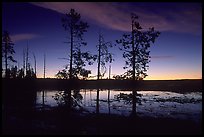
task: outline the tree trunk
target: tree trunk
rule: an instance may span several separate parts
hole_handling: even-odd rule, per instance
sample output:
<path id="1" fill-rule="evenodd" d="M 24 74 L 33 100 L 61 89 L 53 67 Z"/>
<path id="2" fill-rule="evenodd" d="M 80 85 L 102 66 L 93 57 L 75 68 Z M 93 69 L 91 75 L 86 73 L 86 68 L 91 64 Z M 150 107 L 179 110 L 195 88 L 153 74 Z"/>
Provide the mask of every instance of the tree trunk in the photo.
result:
<path id="1" fill-rule="evenodd" d="M 34 70 L 35 72 L 34 72 L 37 77 L 36 73 L 36 58 L 34 53 L 33 52 L 34 62 Z"/>
<path id="2" fill-rule="evenodd" d="M 112 79 L 110 78 L 111 76 L 111 65 L 109 65 L 109 79 Z"/>
<path id="3" fill-rule="evenodd" d="M 28 43 L 27 43 L 26 56 L 26 74 L 27 76 L 28 66 Z"/>
<path id="4" fill-rule="evenodd" d="M 7 49 L 8 43 L 6 41 L 5 48 L 5 77 L 8 78 L 8 69 L 7 66 L 8 68 L 7 55 Z"/>
<path id="5" fill-rule="evenodd" d="M 45 63 L 46 55 L 44 53 L 44 79 L 45 77 Z"/>
<path id="6" fill-rule="evenodd" d="M 133 68 L 133 80 L 135 80 L 135 53 L 134 42 L 134 38 L 133 25 L 134 21 L 132 19 L 132 50 L 133 54 L 132 52 L 133 56 L 132 60 Z"/>
<path id="7" fill-rule="evenodd" d="M 98 56 L 98 71 L 97 80 L 99 80 L 100 72 L 100 65 L 101 51 L 101 35 L 99 35 L 99 43 Z"/>
<path id="8" fill-rule="evenodd" d="M 71 47 L 70 51 L 71 49 L 70 54 L 71 54 L 70 57 L 70 71 L 69 78 L 72 79 L 72 67 L 73 53 L 73 26 L 71 26 L 71 33 L 70 31 L 71 35 Z"/>
<path id="9" fill-rule="evenodd" d="M 23 79 L 25 76 L 25 65 L 26 67 L 25 62 L 25 50 L 23 48 Z"/>

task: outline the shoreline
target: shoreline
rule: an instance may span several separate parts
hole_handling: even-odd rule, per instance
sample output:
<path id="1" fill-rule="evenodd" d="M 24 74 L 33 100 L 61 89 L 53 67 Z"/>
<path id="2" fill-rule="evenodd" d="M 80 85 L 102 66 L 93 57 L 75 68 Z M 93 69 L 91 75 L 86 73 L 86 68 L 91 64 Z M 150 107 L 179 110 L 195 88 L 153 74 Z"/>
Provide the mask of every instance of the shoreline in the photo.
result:
<path id="1" fill-rule="evenodd" d="M 101 89 L 132 90 L 142 90 L 146 91 L 149 90 L 164 91 L 168 91 L 187 92 L 202 92 L 202 79 L 188 80 L 145 80 L 141 81 L 121 80 L 104 80 L 106 79 L 100 80 L 73 80 L 73 81 L 61 79 L 2 79 L 2 84 L 3 90 L 14 90 L 27 89 L 48 90 L 53 90 L 57 89 L 61 90 L 68 89 Z"/>

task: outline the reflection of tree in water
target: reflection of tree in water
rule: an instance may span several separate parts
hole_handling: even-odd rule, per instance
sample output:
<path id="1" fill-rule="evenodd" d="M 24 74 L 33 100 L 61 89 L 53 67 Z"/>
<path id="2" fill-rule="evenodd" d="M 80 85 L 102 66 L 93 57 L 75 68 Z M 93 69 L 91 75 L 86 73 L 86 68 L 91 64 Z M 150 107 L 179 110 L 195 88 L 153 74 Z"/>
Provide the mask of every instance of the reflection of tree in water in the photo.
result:
<path id="1" fill-rule="evenodd" d="M 136 104 L 137 102 L 140 106 L 141 104 L 141 98 L 139 98 L 143 95 L 141 94 L 137 94 L 139 93 L 134 94 L 134 95 L 133 97 L 133 93 L 128 94 L 124 93 L 119 93 L 121 94 L 114 95 L 114 99 L 117 101 L 124 101 L 125 104 L 132 104 L 133 102 L 133 98 L 135 95 L 136 99 Z"/>
<path id="2" fill-rule="evenodd" d="M 81 95 L 79 90 L 68 90 L 64 91 L 60 91 L 53 96 L 53 97 L 56 101 L 59 107 L 60 106 L 64 106 L 72 108 L 80 107 L 81 109 L 82 99 L 83 99 L 82 95 Z"/>
<path id="3" fill-rule="evenodd" d="M 72 105 L 74 106 L 72 107 L 77 107 L 79 105 L 81 107 L 80 103 L 81 105 L 82 103 L 82 99 L 83 99 L 82 95 L 81 95 L 79 90 L 74 90 L 73 93 L 72 97 L 73 101 Z"/>

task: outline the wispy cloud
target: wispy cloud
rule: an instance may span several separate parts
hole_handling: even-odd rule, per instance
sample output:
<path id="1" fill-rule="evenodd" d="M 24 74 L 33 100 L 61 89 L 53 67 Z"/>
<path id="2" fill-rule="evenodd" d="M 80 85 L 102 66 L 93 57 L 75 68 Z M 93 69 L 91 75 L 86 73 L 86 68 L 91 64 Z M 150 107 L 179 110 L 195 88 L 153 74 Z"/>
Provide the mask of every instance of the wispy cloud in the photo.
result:
<path id="1" fill-rule="evenodd" d="M 39 37 L 40 37 L 40 35 L 34 34 L 25 33 L 23 34 L 17 34 L 11 35 L 11 40 L 14 42 L 16 42 L 24 40 L 28 40 L 33 39 Z"/>
<path id="2" fill-rule="evenodd" d="M 165 55 L 167 56 L 151 56 L 151 58 L 156 59 L 171 59 L 175 57 L 173 56 Z"/>
<path id="3" fill-rule="evenodd" d="M 53 10 L 63 14 L 67 12 L 72 8 L 76 9 L 84 18 L 88 19 L 93 22 L 112 29 L 123 31 L 130 31 L 130 13 L 133 12 L 137 14 L 140 18 L 141 23 L 144 28 L 148 28 L 154 26 L 157 30 L 162 31 L 169 31 L 186 33 L 197 34 L 201 34 L 202 26 L 202 8 L 201 4 L 197 3 L 158 3 L 160 4 L 154 3 L 121 3 L 93 2 L 33 2 L 34 5 Z"/>

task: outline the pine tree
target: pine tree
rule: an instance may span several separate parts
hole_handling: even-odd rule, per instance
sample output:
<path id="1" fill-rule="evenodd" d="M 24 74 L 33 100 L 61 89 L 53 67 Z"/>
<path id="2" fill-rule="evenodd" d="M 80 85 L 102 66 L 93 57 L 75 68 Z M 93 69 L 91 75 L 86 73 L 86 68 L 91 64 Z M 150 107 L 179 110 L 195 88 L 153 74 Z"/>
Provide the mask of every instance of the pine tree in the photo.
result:
<path id="1" fill-rule="evenodd" d="M 5 61 L 4 60 L 5 64 L 5 77 L 8 78 L 9 78 L 8 65 L 8 61 L 14 62 L 18 62 L 17 61 L 13 59 L 13 55 L 15 52 L 13 47 L 14 43 L 12 42 L 8 31 L 4 31 L 4 32 L 2 36 L 2 57 L 3 57 Z"/>
<path id="2" fill-rule="evenodd" d="M 132 20 L 131 27 L 131 34 L 123 34 L 122 38 L 116 41 L 117 44 L 120 44 L 121 47 L 118 48 L 123 51 L 123 57 L 127 59 L 125 63 L 126 63 L 126 67 L 125 65 L 124 69 L 131 68 L 125 74 L 126 78 L 130 78 L 134 80 L 137 80 L 145 78 L 147 75 L 146 71 L 149 66 L 147 65 L 150 61 L 150 51 L 148 50 L 150 46 L 150 44 L 154 43 L 156 38 L 159 37 L 160 33 L 161 32 L 155 31 L 153 27 L 151 29 L 150 27 L 148 31 L 142 31 L 142 28 L 139 22 L 137 21 L 138 17 L 138 16 L 132 13 L 131 16 L 131 22 Z"/>
<path id="3" fill-rule="evenodd" d="M 70 44 L 70 53 L 69 72 L 69 79 L 73 79 L 75 77 L 79 77 L 77 76 L 83 73 L 81 72 L 85 72 L 84 69 L 85 66 L 87 61 L 89 65 L 92 65 L 93 63 L 91 60 L 93 59 L 92 55 L 88 52 L 82 52 L 81 50 L 81 46 L 86 46 L 87 44 L 88 43 L 84 42 L 83 36 L 85 32 L 87 32 L 88 27 L 89 27 L 87 23 L 82 21 L 81 22 L 81 17 L 79 13 L 75 12 L 74 8 L 73 10 L 72 8 L 69 13 L 67 13 L 65 17 L 62 18 L 62 25 L 65 29 L 65 31 L 68 31 L 70 40 L 68 43 Z"/>

